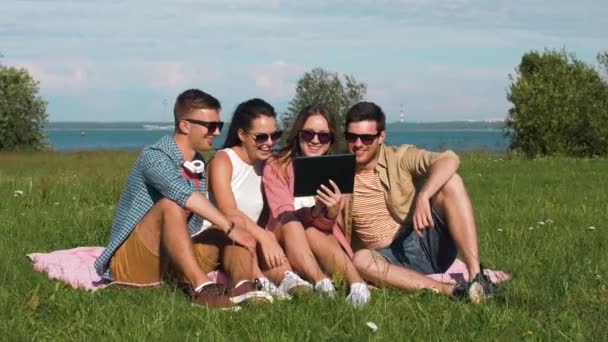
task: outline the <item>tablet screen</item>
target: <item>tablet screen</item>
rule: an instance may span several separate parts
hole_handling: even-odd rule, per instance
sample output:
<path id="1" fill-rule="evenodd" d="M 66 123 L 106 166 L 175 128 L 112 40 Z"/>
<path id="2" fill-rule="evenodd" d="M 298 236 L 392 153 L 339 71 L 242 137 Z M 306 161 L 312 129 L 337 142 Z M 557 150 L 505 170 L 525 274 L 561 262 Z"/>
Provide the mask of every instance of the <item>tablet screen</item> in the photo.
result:
<path id="1" fill-rule="evenodd" d="M 330 188 L 329 179 L 335 182 L 338 186 L 343 194 L 352 193 L 353 191 L 355 171 L 355 154 L 339 154 L 337 155 L 328 155 L 309 157 L 299 157 L 294 160 L 294 176 L 295 180 L 294 187 L 294 197 L 315 195 L 321 184 L 324 184 Z"/>

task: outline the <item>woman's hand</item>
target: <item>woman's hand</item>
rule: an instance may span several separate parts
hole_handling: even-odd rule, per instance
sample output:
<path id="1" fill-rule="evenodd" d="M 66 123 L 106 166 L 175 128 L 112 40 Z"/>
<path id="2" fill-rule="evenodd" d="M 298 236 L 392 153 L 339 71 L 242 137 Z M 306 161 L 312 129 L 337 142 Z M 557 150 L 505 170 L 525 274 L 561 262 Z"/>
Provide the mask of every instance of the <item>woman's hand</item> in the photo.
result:
<path id="1" fill-rule="evenodd" d="M 341 199 L 342 195 L 340 190 L 336 184 L 331 180 L 329 180 L 331 186 L 333 190 L 324 185 L 321 185 L 320 189 L 317 190 L 317 195 L 315 196 L 315 200 L 316 204 L 319 204 L 327 209 L 327 218 L 331 219 L 335 219 L 339 214 L 342 207 L 342 203 Z"/>
<path id="2" fill-rule="evenodd" d="M 286 261 L 286 257 L 273 232 L 264 230 L 259 239 L 260 246 L 262 254 L 266 263 L 270 268 L 274 268 L 282 266 Z"/>
<path id="3" fill-rule="evenodd" d="M 244 247 L 248 250 L 254 255 L 256 248 L 256 241 L 252 235 L 246 228 L 246 221 L 240 217 L 236 216 L 231 218 L 233 226 L 226 231 L 226 236 L 233 241 L 238 244 Z"/>

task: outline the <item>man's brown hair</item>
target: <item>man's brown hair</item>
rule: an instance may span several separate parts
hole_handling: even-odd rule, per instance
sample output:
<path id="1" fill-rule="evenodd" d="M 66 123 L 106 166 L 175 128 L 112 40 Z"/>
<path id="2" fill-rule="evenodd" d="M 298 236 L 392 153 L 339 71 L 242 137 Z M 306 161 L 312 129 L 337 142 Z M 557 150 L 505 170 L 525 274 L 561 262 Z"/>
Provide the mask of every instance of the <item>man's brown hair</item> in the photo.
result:
<path id="1" fill-rule="evenodd" d="M 186 117 L 192 110 L 199 109 L 209 109 L 220 110 L 221 108 L 220 102 L 214 97 L 198 89 L 189 89 L 178 95 L 174 107 L 175 132 L 179 130 L 179 122 Z"/>

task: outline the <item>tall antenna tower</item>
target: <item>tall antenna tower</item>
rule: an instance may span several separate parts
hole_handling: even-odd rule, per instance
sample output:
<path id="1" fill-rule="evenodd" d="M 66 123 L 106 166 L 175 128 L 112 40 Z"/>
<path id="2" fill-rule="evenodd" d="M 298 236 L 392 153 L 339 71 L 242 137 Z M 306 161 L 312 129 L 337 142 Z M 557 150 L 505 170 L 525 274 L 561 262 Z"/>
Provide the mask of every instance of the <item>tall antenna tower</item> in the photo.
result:
<path id="1" fill-rule="evenodd" d="M 400 122 L 403 123 L 404 123 L 405 118 L 404 107 L 402 103 L 400 106 Z"/>

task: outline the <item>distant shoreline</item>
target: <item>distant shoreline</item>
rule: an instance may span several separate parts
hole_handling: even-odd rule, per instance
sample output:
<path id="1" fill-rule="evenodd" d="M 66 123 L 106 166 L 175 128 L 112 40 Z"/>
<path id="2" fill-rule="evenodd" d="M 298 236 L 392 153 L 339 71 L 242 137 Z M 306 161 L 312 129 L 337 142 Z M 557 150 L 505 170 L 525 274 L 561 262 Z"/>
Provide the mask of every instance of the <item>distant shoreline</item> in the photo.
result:
<path id="1" fill-rule="evenodd" d="M 421 131 L 499 131 L 504 129 L 505 125 L 504 121 L 446 121 L 442 122 L 395 122 L 387 123 L 387 129 L 394 132 Z M 67 130 L 132 130 L 147 129 L 143 126 L 172 126 L 173 122 L 155 122 L 151 121 L 133 122 L 69 122 L 49 122 L 45 128 L 46 131 Z"/>

